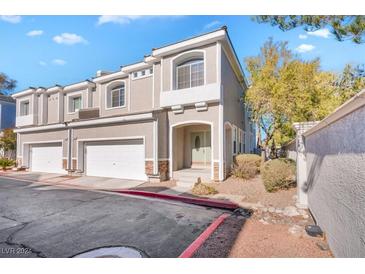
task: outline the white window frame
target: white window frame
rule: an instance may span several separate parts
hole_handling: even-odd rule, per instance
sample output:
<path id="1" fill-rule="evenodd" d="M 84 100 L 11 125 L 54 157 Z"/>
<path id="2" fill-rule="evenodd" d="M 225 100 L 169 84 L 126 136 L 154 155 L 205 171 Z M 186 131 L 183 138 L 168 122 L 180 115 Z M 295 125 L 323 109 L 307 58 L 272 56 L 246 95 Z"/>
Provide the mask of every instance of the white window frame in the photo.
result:
<path id="1" fill-rule="evenodd" d="M 26 99 L 19 102 L 19 116 L 26 116 L 30 115 L 30 99 Z M 28 104 L 28 113 L 26 114 L 22 114 L 22 104 L 23 106 L 25 102 L 26 103 Z"/>
<path id="2" fill-rule="evenodd" d="M 177 90 L 176 87 L 177 85 L 176 72 L 177 65 L 183 63 L 189 60 L 195 59 L 202 58 L 204 62 L 204 84 L 202 85 L 206 85 L 207 76 L 206 57 L 206 52 L 205 50 L 201 50 L 195 49 L 196 50 L 191 50 L 184 52 L 181 53 L 177 55 L 170 60 L 170 90 Z M 161 64 L 161 69 L 163 66 L 163 61 Z M 161 71 L 162 71 L 163 74 L 163 68 Z"/>
<path id="3" fill-rule="evenodd" d="M 125 91 L 125 85 L 117 85 L 109 91 L 107 91 L 111 93 L 107 95 L 110 96 L 111 108 L 116 108 L 125 106 L 125 98 L 126 100 Z M 119 93 L 118 98 L 118 104 L 115 106 L 113 106 L 113 97 L 114 99 L 113 93 L 115 93 L 115 92 Z M 123 90 L 123 102 L 122 106 L 120 103 L 121 99 L 121 92 Z"/>
<path id="4" fill-rule="evenodd" d="M 175 90 L 179 90 L 183 89 L 199 87 L 200 86 L 205 85 L 205 71 L 203 71 L 203 77 L 204 77 L 202 85 L 195 86 L 193 87 L 191 86 L 192 82 L 192 65 L 194 65 L 202 63 L 203 65 L 203 70 L 205 70 L 205 65 L 204 58 L 202 58 L 196 57 L 198 58 L 193 58 L 189 60 L 189 59 L 181 63 L 183 63 L 193 61 L 197 61 L 191 63 L 180 65 L 176 65 L 175 70 L 175 84 L 174 86 Z M 182 88 L 178 88 L 178 80 L 179 82 L 178 73 L 178 69 L 184 67 L 190 67 L 189 80 L 189 87 Z"/>
<path id="5" fill-rule="evenodd" d="M 81 91 L 77 92 L 75 92 L 68 94 L 67 95 L 67 112 L 68 114 L 72 114 L 76 113 L 80 110 L 83 109 L 83 92 Z M 70 100 L 74 99 L 75 98 L 76 98 L 79 97 L 81 98 L 81 108 L 79 110 L 71 111 L 70 106 Z"/>
<path id="6" fill-rule="evenodd" d="M 246 140 L 245 139 L 245 134 L 246 134 L 244 130 L 242 130 L 242 137 L 241 135 L 242 141 L 241 139 L 242 145 L 242 153 L 246 153 L 245 150 L 246 141 L 245 143 Z"/>
<path id="7" fill-rule="evenodd" d="M 119 109 L 124 108 L 125 108 L 127 104 L 127 90 L 126 81 L 124 80 L 117 80 L 110 83 L 105 86 L 105 102 L 104 100 L 105 110 Z M 109 93 L 111 97 L 111 91 L 117 86 L 124 84 L 124 105 L 115 107 L 108 107 L 108 99 Z M 111 100 L 111 106 L 112 104 L 112 98 L 110 98 Z"/>
<path id="8" fill-rule="evenodd" d="M 237 127 L 233 125 L 232 141 L 232 153 L 233 155 L 237 155 L 238 154 L 237 151 L 237 141 L 238 129 Z"/>
<path id="9" fill-rule="evenodd" d="M 138 71 L 132 72 L 132 80 L 136 80 L 145 78 L 150 77 L 153 75 L 153 67 L 148 67 L 144 69 Z M 145 75 L 142 75 L 142 73 L 144 70 Z M 135 75 L 136 73 L 137 75 L 137 76 Z"/>

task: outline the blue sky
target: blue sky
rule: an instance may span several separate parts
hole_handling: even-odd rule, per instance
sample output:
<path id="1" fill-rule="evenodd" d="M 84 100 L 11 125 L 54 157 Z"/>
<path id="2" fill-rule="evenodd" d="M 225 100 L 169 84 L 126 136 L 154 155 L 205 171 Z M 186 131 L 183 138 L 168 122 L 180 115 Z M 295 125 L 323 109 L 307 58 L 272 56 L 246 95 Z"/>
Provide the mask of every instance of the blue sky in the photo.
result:
<path id="1" fill-rule="evenodd" d="M 312 59 L 318 57 L 322 60 L 322 69 L 340 72 L 346 63 L 359 64 L 365 63 L 365 44 L 357 45 L 349 41 L 343 42 L 337 42 L 325 29 L 315 33 L 307 33 L 302 29 L 296 29 L 285 33 L 271 25 L 254 23 L 249 16 L 142 16 L 118 17 L 102 16 L 21 16 L 12 17 L 0 16 L 0 34 L 2 38 L 0 44 L 0 72 L 4 72 L 14 79 L 18 81 L 17 91 L 25 89 L 30 86 L 41 86 L 48 87 L 57 84 L 64 85 L 84 80 L 95 75 L 97 70 L 118 70 L 120 65 L 124 65 L 140 61 L 144 55 L 150 54 L 152 48 L 160 46 L 216 29 L 223 25 L 227 26 L 232 41 L 242 65 L 245 57 L 257 55 L 261 46 L 270 36 L 276 41 L 284 40 L 289 42 L 289 48 L 301 55 L 302 59 Z"/>

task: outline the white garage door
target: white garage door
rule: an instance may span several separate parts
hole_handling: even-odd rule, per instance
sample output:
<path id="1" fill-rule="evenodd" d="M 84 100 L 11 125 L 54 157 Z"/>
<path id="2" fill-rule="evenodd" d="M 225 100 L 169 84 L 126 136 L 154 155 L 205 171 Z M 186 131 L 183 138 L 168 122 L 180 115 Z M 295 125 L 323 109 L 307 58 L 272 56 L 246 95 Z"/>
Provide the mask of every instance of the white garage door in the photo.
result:
<path id="1" fill-rule="evenodd" d="M 85 147 L 86 173 L 89 176 L 94 176 L 142 180 L 146 180 L 145 169 L 145 156 L 143 140 L 141 139 L 136 139 L 134 140 L 126 140 L 114 142 L 100 142 L 86 143 Z"/>
<path id="2" fill-rule="evenodd" d="M 30 146 L 31 157 L 31 161 L 30 166 L 32 171 L 41 172 L 56 173 L 60 173 L 65 174 L 66 172 L 62 167 L 62 147 L 61 143 L 53 143 L 51 144 L 39 144 Z"/>

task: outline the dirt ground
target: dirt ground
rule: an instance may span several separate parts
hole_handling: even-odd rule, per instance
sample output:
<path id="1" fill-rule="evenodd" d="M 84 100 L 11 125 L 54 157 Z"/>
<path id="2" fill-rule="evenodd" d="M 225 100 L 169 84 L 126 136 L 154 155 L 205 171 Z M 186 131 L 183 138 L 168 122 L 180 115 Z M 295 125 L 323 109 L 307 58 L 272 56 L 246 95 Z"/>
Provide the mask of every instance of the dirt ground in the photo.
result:
<path id="1" fill-rule="evenodd" d="M 296 188 L 292 188 L 288 190 L 283 190 L 273 193 L 266 192 L 266 191 L 259 175 L 253 179 L 247 180 L 231 177 L 226 180 L 226 181 L 218 183 L 214 183 L 208 184 L 215 188 L 221 195 L 229 195 L 240 196 L 239 198 L 241 202 L 248 203 L 259 203 L 263 206 L 268 207 L 282 208 L 287 206 L 291 206 L 295 205 L 296 192 Z"/>
<path id="2" fill-rule="evenodd" d="M 296 258 L 300 257 L 309 258 L 327 258 L 332 257 L 330 250 L 323 250 L 316 244 L 327 247 L 324 239 L 307 236 L 303 233 L 298 233 L 292 234 L 289 230 L 292 226 L 285 224 L 264 224 L 254 218 L 249 218 L 244 224 L 241 230 L 238 234 L 233 246 L 230 251 L 228 257 L 243 258 Z"/>
<path id="3" fill-rule="evenodd" d="M 293 257 L 320 258 L 332 257 L 329 247 L 324 239 L 311 237 L 305 232 L 306 225 L 315 224 L 307 210 L 302 209 L 295 207 L 296 197 L 296 188 L 278 191 L 273 193 L 266 192 L 266 191 L 259 175 L 255 179 L 245 180 L 232 177 L 221 183 L 208 183 L 220 193 L 213 195 L 206 196 L 212 198 L 227 199 L 240 205 L 244 208 L 248 208 L 252 209 L 253 214 L 243 222 L 241 221 L 232 219 L 228 220 L 228 224 L 223 224 L 207 241 L 202 249 L 198 251 L 195 257 L 220 257 L 253 258 L 289 258 Z"/>

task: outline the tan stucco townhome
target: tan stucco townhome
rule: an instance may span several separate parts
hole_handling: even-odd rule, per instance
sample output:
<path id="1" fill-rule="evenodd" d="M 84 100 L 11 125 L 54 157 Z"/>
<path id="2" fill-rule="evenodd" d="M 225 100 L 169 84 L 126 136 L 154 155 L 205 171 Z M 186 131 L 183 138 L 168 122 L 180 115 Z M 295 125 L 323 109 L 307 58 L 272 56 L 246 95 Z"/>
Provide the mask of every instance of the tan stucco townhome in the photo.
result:
<path id="1" fill-rule="evenodd" d="M 255 141 L 255 132 L 247 111 L 242 101 L 242 96 L 248 87 L 242 70 L 225 27 L 218 30 L 155 49 L 140 62 L 122 67 L 119 71 L 113 72 L 98 71 L 92 79 L 65 86 L 55 86 L 48 88 L 32 88 L 13 94 L 16 102 L 17 161 L 19 166 L 25 167 L 32 171 L 59 173 L 75 173 L 87 175 L 142 180 L 164 180 L 175 177 L 180 170 L 204 170 L 210 179 L 220 181 L 225 179 L 229 171 L 235 154 L 254 151 Z"/>

